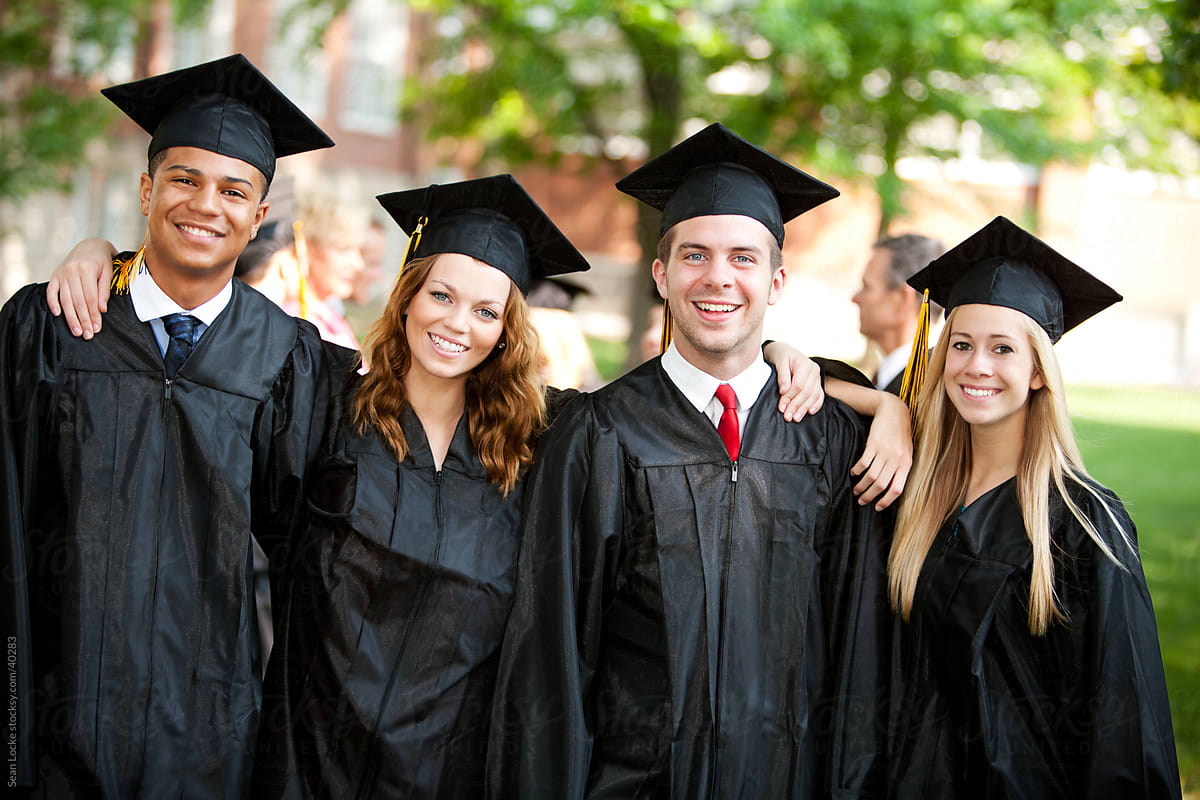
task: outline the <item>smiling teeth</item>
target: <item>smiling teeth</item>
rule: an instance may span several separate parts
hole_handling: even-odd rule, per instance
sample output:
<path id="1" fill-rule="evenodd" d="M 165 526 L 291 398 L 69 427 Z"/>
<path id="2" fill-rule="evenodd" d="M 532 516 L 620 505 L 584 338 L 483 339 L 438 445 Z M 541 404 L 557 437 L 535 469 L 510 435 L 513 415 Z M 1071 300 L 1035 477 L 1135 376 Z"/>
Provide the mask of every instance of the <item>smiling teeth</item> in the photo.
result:
<path id="1" fill-rule="evenodd" d="M 450 341 L 434 334 L 430 334 L 431 340 L 440 348 L 450 352 L 464 352 L 467 348 L 464 346 Z"/>
<path id="2" fill-rule="evenodd" d="M 992 396 L 998 393 L 998 390 L 994 389 L 976 389 L 965 387 L 963 387 L 963 391 L 967 396 L 975 398 L 982 398 Z"/>
<path id="3" fill-rule="evenodd" d="M 205 229 L 199 228 L 184 224 L 180 224 L 179 227 L 183 231 L 193 235 L 208 237 L 214 237 L 218 235 L 216 233 Z"/>
<path id="4" fill-rule="evenodd" d="M 730 312 L 737 308 L 737 304 L 725 304 L 701 302 L 696 302 L 697 307 L 704 311 L 715 312 Z"/>

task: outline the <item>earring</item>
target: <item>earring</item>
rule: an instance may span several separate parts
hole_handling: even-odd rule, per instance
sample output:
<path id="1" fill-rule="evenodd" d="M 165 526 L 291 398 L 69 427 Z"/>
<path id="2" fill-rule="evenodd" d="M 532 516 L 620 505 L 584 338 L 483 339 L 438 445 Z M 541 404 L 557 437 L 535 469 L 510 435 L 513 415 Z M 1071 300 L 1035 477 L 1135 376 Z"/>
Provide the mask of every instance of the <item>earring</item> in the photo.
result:
<path id="1" fill-rule="evenodd" d="M 503 350 L 506 346 L 506 342 L 502 340 L 502 341 L 498 342 L 496 346 L 498 350 Z"/>

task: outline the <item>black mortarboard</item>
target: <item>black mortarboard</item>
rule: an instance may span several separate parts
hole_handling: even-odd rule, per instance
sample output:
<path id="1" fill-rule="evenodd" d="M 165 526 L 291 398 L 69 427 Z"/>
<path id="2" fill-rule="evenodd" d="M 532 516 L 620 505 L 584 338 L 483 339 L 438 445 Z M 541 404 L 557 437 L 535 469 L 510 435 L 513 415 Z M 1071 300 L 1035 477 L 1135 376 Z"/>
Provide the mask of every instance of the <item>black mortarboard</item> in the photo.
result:
<path id="1" fill-rule="evenodd" d="M 377 197 L 382 206 L 411 237 L 405 260 L 443 253 L 460 253 L 487 263 L 508 275 L 523 293 L 527 291 L 533 279 L 589 269 L 587 261 L 510 174 L 489 177 L 384 194 Z"/>
<path id="2" fill-rule="evenodd" d="M 998 217 L 910 278 L 908 283 L 918 291 L 929 290 L 930 299 L 944 306 L 947 315 L 956 306 L 976 303 L 1013 308 L 1031 317 L 1046 331 L 1052 342 L 1057 342 L 1064 333 L 1095 314 L 1122 299 L 1121 295 L 1040 240 L 1002 216 Z"/>
<path id="3" fill-rule="evenodd" d="M 765 225 L 782 247 L 785 222 L 839 195 L 838 190 L 810 176 L 741 138 L 719 123 L 714 123 L 621 179 L 616 185 L 618 189 L 661 211 L 660 236 L 678 222 L 695 217 L 711 215 L 738 215 L 751 217 Z"/>
<path id="4" fill-rule="evenodd" d="M 332 140 L 240 53 L 217 60 L 105 89 L 101 93 L 153 136 L 148 151 L 149 158 L 171 146 L 192 146 L 242 160 L 261 170 L 269 181 L 273 178 L 276 158 L 332 146 Z"/>

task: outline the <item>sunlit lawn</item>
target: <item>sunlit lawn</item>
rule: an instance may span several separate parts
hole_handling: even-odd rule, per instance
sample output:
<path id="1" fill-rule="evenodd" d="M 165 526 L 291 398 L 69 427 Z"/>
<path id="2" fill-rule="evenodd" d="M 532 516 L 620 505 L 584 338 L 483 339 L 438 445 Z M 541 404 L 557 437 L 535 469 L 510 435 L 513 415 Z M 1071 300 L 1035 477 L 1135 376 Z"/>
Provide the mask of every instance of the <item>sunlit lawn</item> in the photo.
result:
<path id="1" fill-rule="evenodd" d="M 1200 614 L 1200 393 L 1122 390 L 1072 387 L 1068 390 L 1079 442 L 1089 472 L 1120 495 L 1138 528 L 1143 564 L 1155 606 L 1181 771 L 1189 794 L 1200 794 L 1200 624 L 1196 624 Z"/>

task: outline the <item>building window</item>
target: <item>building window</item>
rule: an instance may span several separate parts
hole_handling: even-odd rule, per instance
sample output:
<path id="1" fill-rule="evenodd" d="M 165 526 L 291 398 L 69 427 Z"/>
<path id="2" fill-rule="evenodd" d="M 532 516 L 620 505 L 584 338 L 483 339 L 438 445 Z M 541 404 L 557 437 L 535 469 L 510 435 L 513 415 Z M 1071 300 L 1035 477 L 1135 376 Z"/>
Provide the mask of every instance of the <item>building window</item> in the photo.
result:
<path id="1" fill-rule="evenodd" d="M 207 12 L 202 14 L 196 22 L 177 28 L 172 37 L 172 68 L 180 68 L 202 63 L 225 57 L 232 52 L 235 20 L 235 0 L 211 0 Z"/>
<path id="2" fill-rule="evenodd" d="M 268 41 L 267 67 L 265 71 L 276 86 L 294 103 L 315 121 L 326 117 L 329 91 L 329 59 L 315 36 L 320 21 L 319 12 L 302 8 L 297 4 L 276 1 L 272 7 L 271 35 Z"/>
<path id="3" fill-rule="evenodd" d="M 345 129 L 382 136 L 393 135 L 399 127 L 398 113 L 408 42 L 408 14 L 406 5 L 392 0 L 353 0 L 348 8 L 349 22 L 349 39 L 339 124 Z"/>

